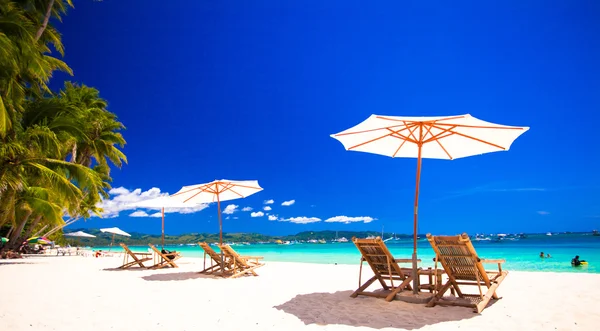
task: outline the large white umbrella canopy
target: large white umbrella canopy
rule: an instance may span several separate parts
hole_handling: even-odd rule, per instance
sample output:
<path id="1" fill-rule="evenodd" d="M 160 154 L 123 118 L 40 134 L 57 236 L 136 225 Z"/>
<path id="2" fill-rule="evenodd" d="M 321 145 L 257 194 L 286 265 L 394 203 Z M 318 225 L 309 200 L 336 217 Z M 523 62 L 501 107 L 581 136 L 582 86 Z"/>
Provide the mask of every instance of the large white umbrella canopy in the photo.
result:
<path id="1" fill-rule="evenodd" d="M 130 237 L 131 235 L 126 232 L 122 230 L 117 227 L 114 227 L 110 228 L 104 228 L 99 230 L 104 233 L 109 233 L 117 235 L 125 236 Z"/>
<path id="2" fill-rule="evenodd" d="M 179 201 L 168 196 L 164 196 L 156 198 L 142 201 L 130 204 L 129 206 L 136 207 L 152 209 L 160 209 L 162 214 L 161 233 L 161 248 L 164 248 L 164 239 L 165 231 L 164 226 L 165 212 L 165 208 L 172 209 L 181 209 L 197 207 L 200 203 L 185 202 Z"/>
<path id="3" fill-rule="evenodd" d="M 95 238 L 97 236 L 90 234 L 86 233 L 82 231 L 76 231 L 78 232 L 65 233 L 64 236 L 81 237 Z"/>
<path id="4" fill-rule="evenodd" d="M 104 228 L 99 230 L 104 233 L 109 233 L 113 234 L 110 247 L 109 250 L 110 252 L 110 248 L 112 248 L 114 241 L 115 235 L 118 235 L 130 237 L 131 235 L 120 229 L 116 227 L 112 227 L 114 228 Z"/>
<path id="5" fill-rule="evenodd" d="M 413 238 L 413 260 L 414 292 L 418 290 L 418 278 L 416 274 L 417 233 L 418 219 L 418 203 L 421 163 L 422 158 L 443 159 L 449 160 L 498 151 L 508 151 L 514 140 L 529 129 L 528 127 L 507 126 L 484 121 L 468 115 L 427 117 L 408 117 L 377 115 L 372 115 L 362 122 L 353 127 L 330 136 L 340 141 L 347 150 L 371 153 L 392 157 L 417 158 L 417 177 L 414 209 Z"/>
<path id="6" fill-rule="evenodd" d="M 185 186 L 181 188 L 178 192 L 170 196 L 170 198 L 186 203 L 206 203 L 217 202 L 218 209 L 219 225 L 220 239 L 219 241 L 222 245 L 222 224 L 220 202 L 243 198 L 264 190 L 259 185 L 257 180 L 248 180 L 240 181 L 223 179 L 214 181 L 209 183 Z"/>

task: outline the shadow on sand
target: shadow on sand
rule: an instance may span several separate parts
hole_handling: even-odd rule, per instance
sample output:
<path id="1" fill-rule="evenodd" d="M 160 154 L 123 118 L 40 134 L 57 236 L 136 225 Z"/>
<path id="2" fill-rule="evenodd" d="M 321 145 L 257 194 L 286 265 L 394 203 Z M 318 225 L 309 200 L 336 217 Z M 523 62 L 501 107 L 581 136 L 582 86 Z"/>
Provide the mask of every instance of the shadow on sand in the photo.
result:
<path id="1" fill-rule="evenodd" d="M 414 304 L 398 301 L 387 302 L 382 299 L 367 297 L 350 298 L 351 291 L 339 291 L 334 293 L 314 293 L 298 295 L 287 302 L 274 307 L 287 313 L 294 315 L 306 324 L 315 324 L 319 325 L 338 324 L 368 327 L 378 329 L 389 327 L 413 330 L 421 328 L 425 326 L 444 322 L 455 321 L 472 318 L 480 315 L 473 313 L 472 309 L 460 307 L 445 307 L 437 306 L 429 309 L 423 304 Z"/>
<path id="2" fill-rule="evenodd" d="M 21 259 L 8 259 L 6 260 L 0 260 L 0 266 L 7 265 L 25 264 L 36 264 L 33 262 L 26 262 Z M 21 261 L 14 261 L 16 260 L 21 260 Z"/>
<path id="3" fill-rule="evenodd" d="M 166 273 L 154 274 L 141 277 L 147 281 L 182 281 L 192 279 L 205 278 L 220 279 L 211 275 L 201 274 L 198 272 L 180 272 L 178 273 Z"/>

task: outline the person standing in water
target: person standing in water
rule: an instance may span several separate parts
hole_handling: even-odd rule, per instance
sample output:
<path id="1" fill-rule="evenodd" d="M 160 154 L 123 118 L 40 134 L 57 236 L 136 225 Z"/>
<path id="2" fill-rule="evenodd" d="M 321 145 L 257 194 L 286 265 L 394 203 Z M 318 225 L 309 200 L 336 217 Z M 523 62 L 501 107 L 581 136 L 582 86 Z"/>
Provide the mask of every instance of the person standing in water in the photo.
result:
<path id="1" fill-rule="evenodd" d="M 584 260 L 579 260 L 579 256 L 577 256 L 579 255 L 575 256 L 575 258 L 573 258 L 571 262 L 572 266 L 579 266 L 583 263 L 581 262 L 587 262 Z"/>
<path id="2" fill-rule="evenodd" d="M 545 257 L 544 252 L 540 252 L 540 256 L 539 254 L 540 258 L 544 258 Z"/>

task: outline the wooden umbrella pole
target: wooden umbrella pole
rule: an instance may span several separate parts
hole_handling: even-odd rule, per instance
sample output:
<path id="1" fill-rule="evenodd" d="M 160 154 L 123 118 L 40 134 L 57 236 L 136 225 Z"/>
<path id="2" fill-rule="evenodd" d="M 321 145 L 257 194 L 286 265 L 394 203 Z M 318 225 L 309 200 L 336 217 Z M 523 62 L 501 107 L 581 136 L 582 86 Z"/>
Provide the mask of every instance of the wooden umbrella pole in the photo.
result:
<path id="1" fill-rule="evenodd" d="M 418 221 L 418 201 L 419 197 L 420 177 L 421 173 L 422 153 L 422 129 L 423 131 L 422 124 L 419 129 L 418 156 L 417 160 L 416 183 L 414 210 L 413 235 L 413 244 L 412 265 L 413 287 L 413 293 L 417 294 L 419 290 L 419 281 L 417 261 L 417 243 Z"/>
<path id="2" fill-rule="evenodd" d="M 161 210 L 162 212 L 162 226 L 161 231 L 162 229 L 161 242 L 161 249 L 165 250 L 164 249 L 164 240 L 165 236 L 164 223 L 164 219 L 165 215 L 164 212 L 164 208 L 163 206 Z"/>
<path id="3" fill-rule="evenodd" d="M 220 205 L 220 199 L 218 191 L 217 193 L 218 212 L 219 230 L 219 244 L 221 259 L 221 270 L 224 271 L 224 260 L 223 249 L 220 247 L 223 245 L 222 232 L 222 219 Z"/>
<path id="4" fill-rule="evenodd" d="M 114 243 L 115 234 L 113 232 L 113 234 L 110 247 L 109 246 L 109 250 L 110 252 Z"/>

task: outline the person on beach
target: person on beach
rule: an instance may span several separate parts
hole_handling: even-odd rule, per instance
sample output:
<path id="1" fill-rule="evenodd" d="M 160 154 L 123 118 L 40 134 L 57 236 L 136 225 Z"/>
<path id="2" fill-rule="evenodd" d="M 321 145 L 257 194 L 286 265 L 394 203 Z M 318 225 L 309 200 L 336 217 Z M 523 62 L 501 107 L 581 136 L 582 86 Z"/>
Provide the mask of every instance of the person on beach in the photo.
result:
<path id="1" fill-rule="evenodd" d="M 571 262 L 572 266 L 579 266 L 583 263 L 581 262 L 587 262 L 584 260 L 580 260 L 578 254 L 576 257 L 575 255 L 575 259 L 574 257 Z"/>
<path id="2" fill-rule="evenodd" d="M 170 251 L 164 249 L 164 247 L 161 251 L 161 253 L 165 255 L 167 257 L 171 259 L 175 258 L 177 254 L 177 252 L 175 251 Z"/>

